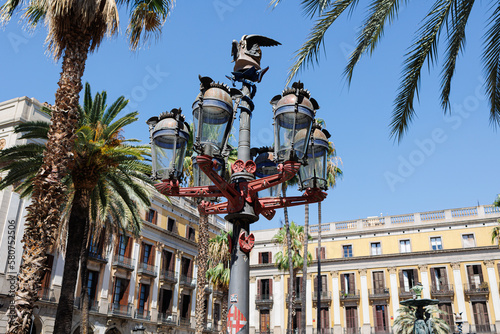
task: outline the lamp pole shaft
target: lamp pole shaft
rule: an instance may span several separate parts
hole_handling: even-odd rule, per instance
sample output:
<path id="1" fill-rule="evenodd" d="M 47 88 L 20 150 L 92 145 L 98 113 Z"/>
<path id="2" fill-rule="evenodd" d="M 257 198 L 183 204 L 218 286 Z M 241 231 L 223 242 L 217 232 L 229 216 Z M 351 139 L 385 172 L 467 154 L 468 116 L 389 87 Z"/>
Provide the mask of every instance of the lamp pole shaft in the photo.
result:
<path id="1" fill-rule="evenodd" d="M 239 243 L 239 236 L 243 231 L 247 236 L 250 232 L 250 223 L 258 220 L 258 216 L 254 212 L 253 207 L 246 202 L 242 212 L 229 215 L 226 218 L 233 224 L 233 231 L 232 242 L 233 248 L 231 252 L 229 294 L 229 307 L 227 329 L 230 334 L 249 334 L 249 300 L 249 255 L 241 250 Z M 246 101 L 242 100 L 240 106 L 240 118 L 238 148 L 238 159 L 245 162 L 251 159 L 250 146 L 250 134 L 251 126 L 250 122 L 251 114 L 250 106 Z M 239 180 L 249 181 L 255 178 L 253 174 L 243 172 L 233 174 L 232 181 L 238 183 Z M 244 82 L 241 91 L 245 96 L 250 96 L 250 85 Z M 244 326 L 239 328 L 245 322 Z"/>

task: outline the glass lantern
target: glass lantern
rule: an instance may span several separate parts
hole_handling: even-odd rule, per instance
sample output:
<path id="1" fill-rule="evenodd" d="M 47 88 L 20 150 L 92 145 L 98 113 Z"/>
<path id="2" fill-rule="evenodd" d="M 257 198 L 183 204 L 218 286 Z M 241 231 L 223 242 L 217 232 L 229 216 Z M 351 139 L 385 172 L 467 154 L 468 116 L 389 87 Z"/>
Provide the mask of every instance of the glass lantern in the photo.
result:
<path id="1" fill-rule="evenodd" d="M 305 155 L 309 139 L 311 128 L 315 113 L 315 110 L 319 108 L 317 102 L 311 98 L 309 92 L 303 89 L 302 83 L 294 83 L 292 88 L 286 89 L 283 94 L 275 97 L 271 101 L 274 111 L 274 121 L 275 149 L 277 160 L 280 162 L 288 160 L 302 161 Z M 304 140 L 296 140 L 300 137 Z M 297 137 L 300 132 L 301 135 Z"/>
<path id="2" fill-rule="evenodd" d="M 163 113 L 158 117 L 152 117 L 147 122 L 150 129 L 150 137 L 152 153 L 153 177 L 156 179 L 166 180 L 171 179 L 178 179 L 182 176 L 183 163 L 189 138 L 189 128 L 188 124 L 184 122 L 184 118 L 180 109 L 173 109 L 169 112 Z"/>
<path id="3" fill-rule="evenodd" d="M 233 105 L 230 90 L 226 85 L 215 83 L 212 80 L 208 85 L 207 89 L 203 88 L 193 105 L 194 135 L 195 133 L 195 150 L 201 154 L 207 154 L 211 156 L 221 156 L 229 134 L 232 125 L 233 115 Z M 203 87 L 203 78 L 201 78 Z"/>
<path id="4" fill-rule="evenodd" d="M 193 173 L 194 187 L 213 185 L 213 183 L 210 179 L 199 167 L 197 161 L 197 157 L 193 155 L 192 159 Z M 224 164 L 225 166 L 224 160 L 220 158 L 215 157 L 211 159 L 214 164 L 213 170 L 220 176 L 222 176 L 224 171 Z"/>
<path id="5" fill-rule="evenodd" d="M 307 164 L 300 167 L 299 172 L 300 187 L 302 191 L 308 188 L 318 188 L 322 190 L 327 190 L 327 166 L 328 150 L 329 146 L 328 141 L 329 133 L 318 128 L 315 128 L 307 150 Z"/>

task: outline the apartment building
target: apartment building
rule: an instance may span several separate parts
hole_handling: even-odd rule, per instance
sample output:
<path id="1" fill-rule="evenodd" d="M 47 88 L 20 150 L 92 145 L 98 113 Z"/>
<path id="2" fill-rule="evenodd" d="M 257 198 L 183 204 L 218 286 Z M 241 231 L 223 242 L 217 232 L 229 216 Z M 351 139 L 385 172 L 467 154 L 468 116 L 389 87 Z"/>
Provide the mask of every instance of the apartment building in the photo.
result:
<path id="1" fill-rule="evenodd" d="M 317 307 L 320 307 L 321 328 L 327 333 L 391 333 L 401 300 L 413 298 L 411 287 L 418 282 L 423 284 L 423 298 L 439 299 L 439 308 L 447 313 L 444 318 L 456 333 L 454 314 L 462 311 L 463 333 L 500 333 L 500 300 L 499 293 L 500 271 L 500 250 L 498 244 L 491 243 L 491 232 L 500 217 L 500 209 L 492 206 L 478 206 L 391 216 L 373 217 L 350 221 L 326 223 L 321 225 L 322 244 L 319 250 L 317 242 L 319 225 L 312 226 L 310 230 L 313 240 L 309 242 L 309 251 L 314 259 L 305 278 L 299 272 L 295 286 L 297 298 L 293 323 L 294 329 L 301 327 L 300 281 L 306 279 L 306 323 L 308 333 L 316 332 Z M 281 249 L 271 241 L 278 229 L 254 231 L 256 243 L 250 259 L 251 333 L 284 333 L 289 309 L 286 301 L 289 279 L 288 274 L 278 270 L 273 262 L 274 254 Z M 317 266 L 318 256 L 321 261 L 321 289 L 319 306 L 317 300 Z"/>
<path id="2" fill-rule="evenodd" d="M 142 324 L 148 333 L 194 333 L 197 269 L 198 215 L 196 203 L 189 199 L 173 198 L 168 199 L 156 192 L 152 199 L 152 207 L 142 209 L 144 220 L 140 237 L 136 238 L 131 235 L 120 235 L 111 243 L 106 245 L 102 242 L 91 244 L 88 263 L 89 277 L 87 290 L 90 296 L 90 322 L 92 333 L 131 333 L 136 326 Z M 10 188 L 0 192 L 0 254 L 9 254 L 8 231 L 15 230 L 14 267 L 7 263 L 7 256 L 0 256 L 0 332 L 5 332 L 7 321 L 5 313 L 10 302 L 8 277 L 18 273 L 22 250 L 21 240 L 23 235 L 26 211 L 29 200 L 23 199 Z M 48 258 L 36 309 L 31 333 L 40 334 L 52 333 L 62 281 L 64 257 L 53 251 Z M 36 99 L 23 97 L 0 103 L 0 149 L 21 143 L 19 136 L 12 131 L 16 124 L 31 120 L 48 120 L 47 116 L 40 112 L 41 104 Z M 222 293 L 206 285 L 206 331 L 211 332 L 220 328 Z M 79 333 L 81 306 L 80 295 L 81 287 L 78 281 L 75 301 L 72 333 Z M 209 232 L 211 236 L 229 228 L 228 222 L 216 216 L 210 216 L 209 221 Z"/>

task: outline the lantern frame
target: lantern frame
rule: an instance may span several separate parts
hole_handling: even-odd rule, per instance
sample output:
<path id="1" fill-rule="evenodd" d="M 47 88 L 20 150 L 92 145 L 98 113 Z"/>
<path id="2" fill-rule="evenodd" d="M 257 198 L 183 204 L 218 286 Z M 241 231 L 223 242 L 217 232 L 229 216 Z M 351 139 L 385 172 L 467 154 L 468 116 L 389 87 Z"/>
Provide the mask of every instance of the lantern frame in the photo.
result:
<path id="1" fill-rule="evenodd" d="M 315 114 L 319 106 L 315 99 L 311 98 L 310 92 L 303 88 L 303 84 L 299 81 L 292 84 L 292 87 L 284 90 L 282 94 L 274 97 L 271 101 L 273 108 L 274 132 L 274 148 L 275 158 L 278 163 L 289 160 L 293 161 L 304 162 Z M 283 119 L 288 115 L 290 127 L 283 126 Z M 299 116 L 305 118 L 305 122 L 298 123 Z M 305 141 L 301 145 L 297 145 L 301 140 Z M 289 140 L 287 144 L 282 142 Z M 282 136 L 289 138 L 281 138 Z"/>
<path id="2" fill-rule="evenodd" d="M 309 188 L 327 190 L 328 188 L 327 171 L 329 143 L 327 138 L 331 138 L 329 132 L 321 127 L 321 125 L 316 122 L 313 126 L 306 155 L 307 157 L 307 161 L 301 165 L 298 175 L 299 179 L 299 190 L 303 191 Z M 320 152 L 318 156 L 313 152 Z M 317 169 L 321 167 L 321 171 Z"/>
<path id="3" fill-rule="evenodd" d="M 177 180 L 182 177 L 183 165 L 183 161 L 185 156 L 189 138 L 190 127 L 185 121 L 181 108 L 173 109 L 169 112 L 164 112 L 158 117 L 151 117 L 146 123 L 148 124 L 150 133 L 150 142 L 152 154 L 152 179 L 157 180 Z M 171 158 L 166 159 L 166 163 L 162 163 L 166 168 L 159 168 L 159 160 L 160 156 L 159 151 L 164 150 L 165 152 L 166 147 L 162 147 L 157 144 L 164 138 L 169 139 L 171 150 Z M 163 154 L 164 157 L 168 157 L 169 154 Z"/>

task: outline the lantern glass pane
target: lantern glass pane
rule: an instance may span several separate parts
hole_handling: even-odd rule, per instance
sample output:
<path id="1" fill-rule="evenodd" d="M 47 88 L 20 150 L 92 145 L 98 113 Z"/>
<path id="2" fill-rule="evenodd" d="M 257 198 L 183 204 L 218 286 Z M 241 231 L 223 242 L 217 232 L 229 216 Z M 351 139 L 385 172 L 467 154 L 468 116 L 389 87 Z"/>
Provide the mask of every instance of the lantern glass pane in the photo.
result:
<path id="1" fill-rule="evenodd" d="M 199 167 L 196 161 L 196 157 L 193 157 L 193 172 L 194 186 L 206 186 L 213 185 L 213 183 L 210 179 Z M 216 162 L 214 169 L 220 177 L 221 173 L 222 175 L 223 167 L 222 169 L 223 165 L 224 162 L 214 158 L 213 161 Z"/>
<path id="2" fill-rule="evenodd" d="M 223 104 L 224 107 L 215 105 L 210 105 L 209 101 L 205 101 L 203 107 L 203 111 L 200 118 L 200 108 L 196 108 L 193 113 L 195 129 L 195 135 L 200 137 L 200 143 L 211 145 L 218 151 L 220 151 L 224 142 L 227 125 L 232 116 L 227 105 Z M 201 129 L 200 126 L 200 122 L 201 120 Z"/>
<path id="3" fill-rule="evenodd" d="M 169 171 L 176 170 L 178 176 L 182 171 L 183 162 L 186 151 L 187 142 L 185 138 L 172 136 L 160 135 L 156 135 L 154 139 L 154 146 L 157 172 L 162 179 L 168 178 Z"/>
<path id="4" fill-rule="evenodd" d="M 305 167 L 303 164 L 299 170 L 300 178 L 302 182 L 302 188 L 317 188 L 326 189 L 326 182 L 327 160 L 327 147 L 320 144 L 320 141 L 315 141 L 315 145 L 310 145 L 307 154 L 307 159 L 308 163 Z"/>
<path id="5" fill-rule="evenodd" d="M 266 158 L 261 160 L 260 155 L 256 160 L 257 168 L 255 175 L 260 178 L 277 174 L 278 173 L 277 164 L 273 161 L 268 158 L 268 154 L 264 153 Z M 281 189 L 281 185 L 277 185 L 266 189 L 270 197 L 275 197 L 280 196 Z"/>
<path id="6" fill-rule="evenodd" d="M 308 139 L 312 123 L 312 117 L 307 114 L 299 112 L 283 112 L 276 115 L 276 123 L 278 155 L 278 160 L 283 160 L 285 157 L 287 152 L 291 150 L 293 145 L 296 156 L 300 159 L 304 156 L 305 146 L 308 141 L 303 139 Z"/>

